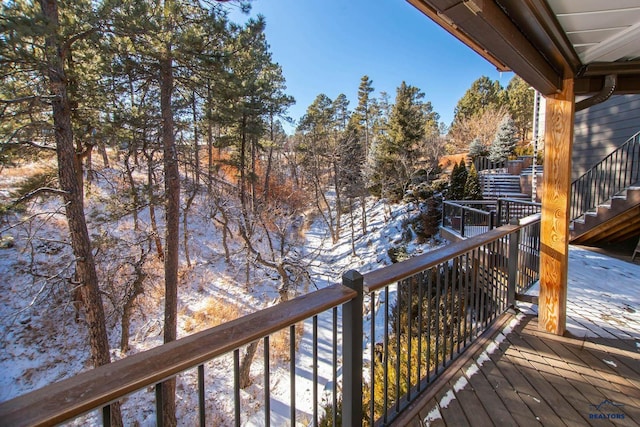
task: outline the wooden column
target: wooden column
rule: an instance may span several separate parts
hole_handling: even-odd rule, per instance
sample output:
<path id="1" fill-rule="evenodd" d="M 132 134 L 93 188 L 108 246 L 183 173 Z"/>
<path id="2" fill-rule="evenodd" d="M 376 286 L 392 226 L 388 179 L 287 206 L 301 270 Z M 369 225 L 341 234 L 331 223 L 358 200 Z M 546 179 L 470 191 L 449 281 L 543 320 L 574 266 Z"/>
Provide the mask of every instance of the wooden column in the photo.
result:
<path id="1" fill-rule="evenodd" d="M 562 92 L 547 98 L 544 147 L 544 165 L 542 207 L 539 311 L 539 328 L 560 335 L 564 334 L 566 326 L 566 308 L 568 264 L 569 214 L 571 182 L 571 162 L 574 125 L 574 85 L 573 78 L 564 79 Z"/>

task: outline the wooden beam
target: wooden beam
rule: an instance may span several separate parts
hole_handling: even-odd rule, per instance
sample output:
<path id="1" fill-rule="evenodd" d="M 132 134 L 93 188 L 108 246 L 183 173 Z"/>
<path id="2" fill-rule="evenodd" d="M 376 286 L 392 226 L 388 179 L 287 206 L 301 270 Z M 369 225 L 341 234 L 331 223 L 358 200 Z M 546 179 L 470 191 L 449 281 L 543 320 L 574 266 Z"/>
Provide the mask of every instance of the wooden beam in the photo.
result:
<path id="1" fill-rule="evenodd" d="M 495 58 L 492 63 L 503 63 L 541 93 L 547 95 L 558 93 L 561 88 L 563 71 L 558 64 L 550 64 L 538 47 L 534 46 L 498 5 L 493 1 L 469 0 L 465 1 L 455 0 L 406 0 L 420 10 L 456 37 L 486 58 Z"/>
<path id="2" fill-rule="evenodd" d="M 575 106 L 573 84 L 573 78 L 565 78 L 562 90 L 559 94 L 547 98 L 546 109 L 544 163 L 541 232 L 539 318 L 539 328 L 560 335 L 564 334 L 566 326 L 566 309 L 568 264 L 569 220 L 569 210 L 571 183 L 571 162 Z"/>
<path id="3" fill-rule="evenodd" d="M 421 0 L 407 0 L 411 4 L 428 17 L 445 30 L 458 39 L 488 61 L 495 66 L 497 70 L 504 72 L 508 72 L 512 70 L 502 62 L 476 43 L 463 32 L 458 30 L 457 26 L 447 19 L 436 10 Z"/>

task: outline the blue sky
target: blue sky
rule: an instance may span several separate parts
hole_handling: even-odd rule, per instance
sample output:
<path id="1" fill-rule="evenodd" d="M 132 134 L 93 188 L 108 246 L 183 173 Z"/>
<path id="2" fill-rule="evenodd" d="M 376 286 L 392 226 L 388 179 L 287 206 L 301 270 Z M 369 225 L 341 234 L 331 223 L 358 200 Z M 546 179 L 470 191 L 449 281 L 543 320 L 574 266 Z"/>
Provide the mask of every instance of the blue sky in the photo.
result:
<path id="1" fill-rule="evenodd" d="M 261 13 L 266 19 L 266 35 L 275 61 L 281 65 L 287 84 L 287 93 L 296 98 L 296 104 L 289 109 L 289 115 L 297 121 L 318 94 L 323 93 L 333 99 L 343 92 L 349 100 L 351 110 L 357 105 L 357 90 L 362 76 L 366 74 L 372 79 L 376 97 L 382 91 L 387 92 L 393 102 L 397 88 L 403 80 L 421 89 L 447 126 L 451 123 L 455 106 L 458 100 L 476 79 L 484 74 L 506 86 L 513 73 L 500 73 L 492 65 L 438 26 L 407 2 L 399 0 L 257 0 L 252 3 L 251 17 Z M 231 18 L 237 22 L 244 22 L 249 17 L 233 13 Z"/>

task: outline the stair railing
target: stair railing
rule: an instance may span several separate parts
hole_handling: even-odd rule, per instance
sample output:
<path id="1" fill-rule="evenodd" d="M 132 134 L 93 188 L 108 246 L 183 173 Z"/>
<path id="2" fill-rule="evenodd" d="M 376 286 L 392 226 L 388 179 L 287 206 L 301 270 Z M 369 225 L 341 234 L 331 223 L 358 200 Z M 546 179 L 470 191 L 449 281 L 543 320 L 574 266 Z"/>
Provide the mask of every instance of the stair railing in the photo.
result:
<path id="1" fill-rule="evenodd" d="M 573 182 L 571 188 L 571 209 L 570 214 L 571 220 L 575 220 L 630 186 L 640 182 L 640 131 L 630 138 L 626 142 L 595 165 L 584 174 Z"/>

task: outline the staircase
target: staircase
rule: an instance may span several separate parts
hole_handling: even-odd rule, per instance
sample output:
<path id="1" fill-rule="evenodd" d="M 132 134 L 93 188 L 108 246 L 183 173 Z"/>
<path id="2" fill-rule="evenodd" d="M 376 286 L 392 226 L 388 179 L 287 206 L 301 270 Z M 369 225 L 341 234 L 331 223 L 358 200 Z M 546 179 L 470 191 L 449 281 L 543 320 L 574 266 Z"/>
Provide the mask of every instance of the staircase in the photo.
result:
<path id="1" fill-rule="evenodd" d="M 508 174 L 505 172 L 494 172 L 488 173 L 484 171 L 480 174 L 480 178 L 484 199 L 512 198 L 513 199 L 524 199 L 529 200 L 530 196 L 521 192 L 520 181 L 520 176 Z"/>
<path id="2" fill-rule="evenodd" d="M 604 243 L 617 243 L 632 237 L 640 235 L 640 131 L 621 146 L 572 183 L 571 206 L 570 242 L 576 244 L 596 245 Z"/>
<path id="3" fill-rule="evenodd" d="M 574 244 L 586 244 L 595 245 L 603 243 L 614 243 L 623 241 L 634 236 L 640 235 L 640 187 L 630 187 L 606 202 L 587 212 L 579 218 L 573 221 L 573 225 L 570 231 L 570 241 Z"/>

